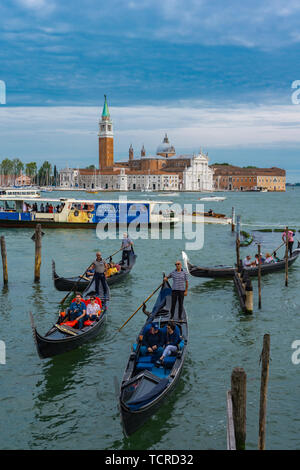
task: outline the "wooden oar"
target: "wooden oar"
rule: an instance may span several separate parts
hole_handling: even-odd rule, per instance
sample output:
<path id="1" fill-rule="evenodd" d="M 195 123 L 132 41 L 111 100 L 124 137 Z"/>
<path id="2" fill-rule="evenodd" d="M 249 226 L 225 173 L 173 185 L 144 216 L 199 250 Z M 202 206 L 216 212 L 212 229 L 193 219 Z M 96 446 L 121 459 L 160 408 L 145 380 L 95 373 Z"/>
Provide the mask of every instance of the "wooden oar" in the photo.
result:
<path id="1" fill-rule="evenodd" d="M 284 241 L 282 244 L 281 242 L 281 245 L 276 249 L 272 252 L 272 256 L 275 252 L 277 252 L 278 249 L 282 247 L 285 243 Z"/>
<path id="2" fill-rule="evenodd" d="M 121 330 L 130 320 L 143 306 L 159 289 L 163 286 L 164 282 L 162 282 L 147 298 L 138 308 L 126 321 L 118 330 L 120 332 Z"/>
<path id="3" fill-rule="evenodd" d="M 70 294 L 71 292 L 75 292 L 77 286 L 80 281 L 81 277 L 82 278 L 89 280 L 90 279 L 85 278 L 85 275 L 86 271 L 91 267 L 89 266 L 90 267 L 86 268 L 83 274 L 79 276 L 79 277 L 78 281 L 75 282 L 72 288 L 65 297 L 61 300 L 60 304 L 63 304 L 66 300 Z M 118 252 L 122 250 L 122 248 L 120 248 L 114 253 L 105 259 L 106 260 L 118 253 Z"/>
<path id="4" fill-rule="evenodd" d="M 107 260 L 112 257 L 123 249 L 122 247 L 119 249 L 111 255 L 108 257 L 104 259 Z"/>
<path id="5" fill-rule="evenodd" d="M 81 278 L 83 278 L 83 277 L 85 274 L 88 268 L 86 268 L 86 269 L 82 275 L 81 276 L 80 275 L 78 279 L 74 284 L 72 288 L 65 297 L 61 300 L 60 304 L 63 304 L 66 300 L 70 294 L 71 293 L 76 291 L 76 288 L 79 283 Z"/>

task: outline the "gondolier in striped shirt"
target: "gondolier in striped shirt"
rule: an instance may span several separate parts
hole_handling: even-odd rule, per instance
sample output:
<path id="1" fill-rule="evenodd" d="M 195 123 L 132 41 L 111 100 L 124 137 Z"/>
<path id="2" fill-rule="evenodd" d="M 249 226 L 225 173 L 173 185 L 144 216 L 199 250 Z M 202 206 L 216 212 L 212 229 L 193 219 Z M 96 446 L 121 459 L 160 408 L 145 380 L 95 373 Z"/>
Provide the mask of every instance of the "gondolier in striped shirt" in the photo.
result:
<path id="1" fill-rule="evenodd" d="M 182 264 L 179 260 L 175 262 L 176 269 L 173 271 L 166 277 L 163 279 L 166 281 L 172 277 L 173 282 L 172 289 L 172 295 L 171 314 L 170 318 L 173 319 L 175 311 L 176 304 L 178 300 L 178 318 L 181 319 L 182 315 L 184 298 L 187 294 L 188 288 L 188 275 L 186 271 L 182 269 Z"/>
<path id="2" fill-rule="evenodd" d="M 133 252 L 133 243 L 131 239 L 129 237 L 126 231 L 123 235 L 123 239 L 121 244 L 122 254 L 122 259 L 121 264 L 124 265 L 126 260 L 127 260 L 127 265 L 129 265 L 129 256 L 130 252 Z"/>

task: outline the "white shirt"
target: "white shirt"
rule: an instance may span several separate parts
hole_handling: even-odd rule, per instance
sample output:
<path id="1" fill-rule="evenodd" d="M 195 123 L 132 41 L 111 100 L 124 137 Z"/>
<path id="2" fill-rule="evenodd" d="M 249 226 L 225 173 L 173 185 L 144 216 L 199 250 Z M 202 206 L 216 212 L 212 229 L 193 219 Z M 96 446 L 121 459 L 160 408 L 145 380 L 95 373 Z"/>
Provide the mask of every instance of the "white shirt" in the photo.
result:
<path id="1" fill-rule="evenodd" d="M 245 258 L 243 262 L 243 266 L 250 266 L 252 262 L 246 258 Z"/>
<path id="2" fill-rule="evenodd" d="M 87 305 L 87 315 L 99 315 L 100 311 L 100 307 L 98 303 L 94 303 L 94 305 L 92 305 L 91 303 Z"/>

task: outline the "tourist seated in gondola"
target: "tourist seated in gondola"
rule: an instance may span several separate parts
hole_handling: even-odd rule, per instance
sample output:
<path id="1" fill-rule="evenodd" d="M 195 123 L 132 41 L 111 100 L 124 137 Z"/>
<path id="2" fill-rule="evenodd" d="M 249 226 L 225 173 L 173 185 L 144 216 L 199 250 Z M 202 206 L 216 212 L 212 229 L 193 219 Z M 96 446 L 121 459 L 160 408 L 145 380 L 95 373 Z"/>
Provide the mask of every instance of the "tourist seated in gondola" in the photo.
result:
<path id="1" fill-rule="evenodd" d="M 94 276 L 95 270 L 93 267 L 92 267 L 88 268 L 88 269 L 85 274 L 86 277 L 91 278 Z"/>
<path id="2" fill-rule="evenodd" d="M 101 308 L 98 302 L 96 302 L 96 297 L 93 295 L 91 295 L 90 298 L 90 303 L 87 304 L 86 311 L 87 316 L 89 321 L 95 321 L 101 314 Z"/>
<path id="3" fill-rule="evenodd" d="M 266 253 L 266 256 L 265 263 L 270 264 L 268 263 L 273 263 L 275 262 L 272 255 L 270 253 Z"/>
<path id="4" fill-rule="evenodd" d="M 281 261 L 280 258 L 279 259 L 276 252 L 273 253 L 273 258 L 275 262 L 277 262 Z"/>
<path id="5" fill-rule="evenodd" d="M 163 352 L 161 356 L 157 362 L 157 365 L 163 364 L 164 362 L 165 357 L 169 356 L 177 352 L 181 339 L 179 327 L 175 324 L 173 322 L 169 321 L 166 327 L 162 330 L 164 337 L 164 347 L 165 345 Z"/>
<path id="6" fill-rule="evenodd" d="M 85 303 L 87 307 L 91 302 L 91 297 L 94 297 L 95 299 L 95 303 L 97 303 L 100 307 L 101 310 L 102 308 L 102 302 L 100 298 L 100 297 L 97 296 L 95 292 L 91 292 L 90 295 L 89 299 L 85 300 L 83 300 Z"/>
<path id="7" fill-rule="evenodd" d="M 118 273 L 118 271 L 116 267 L 115 267 L 113 262 L 112 262 L 108 264 L 108 268 L 106 272 L 106 277 L 111 277 L 113 275 Z"/>
<path id="8" fill-rule="evenodd" d="M 259 262 L 259 254 L 255 254 L 255 265 L 258 266 L 260 264 L 262 264 L 265 262 L 265 259 L 261 254 L 260 259 L 260 263 Z"/>
<path id="9" fill-rule="evenodd" d="M 245 259 L 243 261 L 243 267 L 252 267 L 256 265 L 256 262 L 255 261 L 251 261 L 251 256 L 249 255 L 247 255 Z"/>
<path id="10" fill-rule="evenodd" d="M 71 304 L 69 308 L 69 313 L 68 311 L 70 322 L 76 322 L 71 326 L 76 327 L 80 328 L 79 329 L 83 328 L 84 324 L 84 321 L 88 319 L 86 313 L 86 304 L 83 302 L 82 297 L 80 293 L 77 293 L 75 299 Z"/>
<path id="11" fill-rule="evenodd" d="M 149 328 L 146 328 L 142 338 L 142 344 L 140 350 L 141 355 L 151 355 L 153 358 L 153 362 L 160 357 L 163 351 L 164 337 L 163 333 L 161 329 L 159 329 L 159 324 L 156 322 L 151 323 Z"/>

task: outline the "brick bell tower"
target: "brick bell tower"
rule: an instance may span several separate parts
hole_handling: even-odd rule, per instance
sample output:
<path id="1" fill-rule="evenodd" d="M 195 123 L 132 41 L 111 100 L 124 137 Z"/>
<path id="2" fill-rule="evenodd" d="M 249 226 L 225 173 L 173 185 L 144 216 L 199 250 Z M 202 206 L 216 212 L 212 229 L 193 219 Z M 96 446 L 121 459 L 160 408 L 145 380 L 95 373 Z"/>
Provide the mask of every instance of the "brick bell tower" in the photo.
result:
<path id="1" fill-rule="evenodd" d="M 98 134 L 99 138 L 99 169 L 102 170 L 108 168 L 114 167 L 114 150 L 113 145 L 114 141 L 113 130 L 113 125 L 109 113 L 106 95 L 104 95 L 104 99 L 105 97 L 101 120 L 99 122 L 99 130 Z"/>

